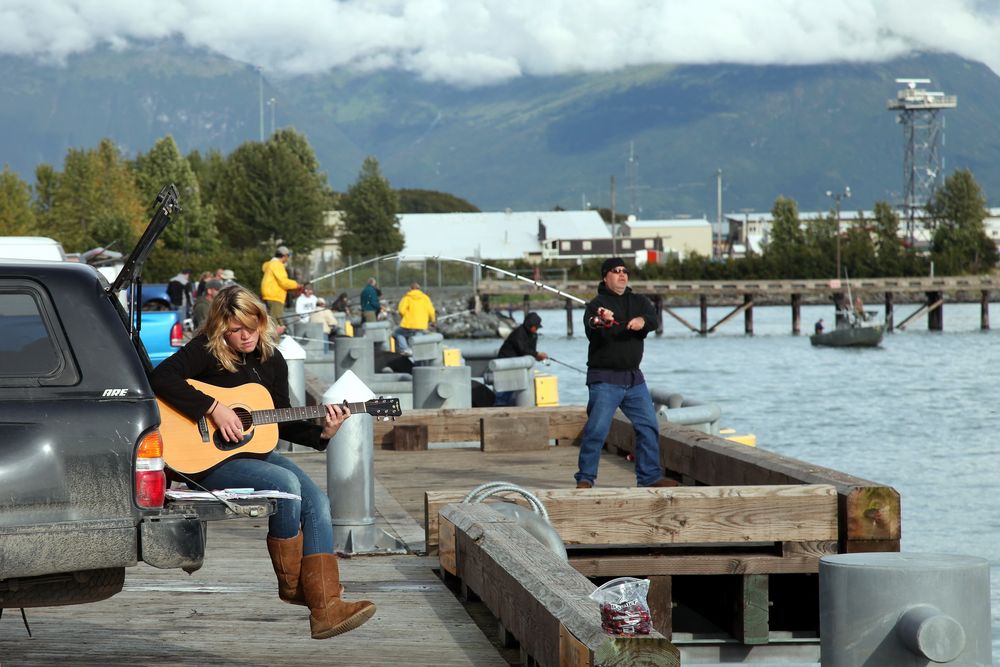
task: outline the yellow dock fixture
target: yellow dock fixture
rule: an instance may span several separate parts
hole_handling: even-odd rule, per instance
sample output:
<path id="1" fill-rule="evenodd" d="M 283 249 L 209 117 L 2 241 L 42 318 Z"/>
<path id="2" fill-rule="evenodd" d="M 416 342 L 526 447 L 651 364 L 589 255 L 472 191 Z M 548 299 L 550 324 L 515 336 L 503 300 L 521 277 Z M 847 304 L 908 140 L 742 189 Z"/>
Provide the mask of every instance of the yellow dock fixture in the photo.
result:
<path id="1" fill-rule="evenodd" d="M 559 406 L 558 387 L 558 377 L 554 375 L 534 375 L 536 406 Z"/>

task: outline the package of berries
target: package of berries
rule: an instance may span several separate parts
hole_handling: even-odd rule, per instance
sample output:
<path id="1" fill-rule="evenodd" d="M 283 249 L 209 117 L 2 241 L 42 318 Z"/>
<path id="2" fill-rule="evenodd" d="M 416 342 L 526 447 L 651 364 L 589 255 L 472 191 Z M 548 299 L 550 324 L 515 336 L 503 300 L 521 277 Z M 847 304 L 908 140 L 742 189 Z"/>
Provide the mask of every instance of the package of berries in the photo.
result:
<path id="1" fill-rule="evenodd" d="M 650 612 L 647 601 L 647 595 L 649 587 L 649 580 L 630 577 L 621 577 L 607 582 L 595 590 L 589 597 L 599 604 L 603 630 L 608 634 L 618 636 L 643 635 L 649 634 L 652 629 Z"/>

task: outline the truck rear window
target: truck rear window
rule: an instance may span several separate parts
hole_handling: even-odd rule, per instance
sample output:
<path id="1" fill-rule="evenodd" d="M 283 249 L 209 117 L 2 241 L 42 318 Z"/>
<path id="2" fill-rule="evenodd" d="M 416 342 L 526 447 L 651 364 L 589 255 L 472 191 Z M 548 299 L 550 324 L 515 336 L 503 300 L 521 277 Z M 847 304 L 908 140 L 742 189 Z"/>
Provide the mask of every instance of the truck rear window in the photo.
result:
<path id="1" fill-rule="evenodd" d="M 34 296 L 26 292 L 0 292 L 0 378 L 52 376 L 60 370 L 61 358 Z"/>

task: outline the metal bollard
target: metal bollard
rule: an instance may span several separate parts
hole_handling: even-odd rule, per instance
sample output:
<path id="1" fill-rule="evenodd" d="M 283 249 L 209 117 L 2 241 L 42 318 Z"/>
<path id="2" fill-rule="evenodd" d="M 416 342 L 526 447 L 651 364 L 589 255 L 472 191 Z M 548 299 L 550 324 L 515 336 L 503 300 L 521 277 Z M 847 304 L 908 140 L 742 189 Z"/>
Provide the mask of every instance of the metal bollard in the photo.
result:
<path id="1" fill-rule="evenodd" d="M 371 340 L 376 350 L 390 350 L 390 340 L 392 331 L 388 320 L 381 320 L 379 321 L 363 323 L 363 337 Z"/>
<path id="2" fill-rule="evenodd" d="M 415 365 L 432 365 L 439 366 L 443 364 L 442 354 L 443 335 L 439 333 L 416 334 L 409 340 L 412 353 L 411 359 Z"/>
<path id="3" fill-rule="evenodd" d="M 496 392 L 515 392 L 514 405 L 522 407 L 530 407 L 535 405 L 535 391 L 532 370 L 535 360 L 530 356 L 500 358 L 491 360 L 488 365 L 489 374 Z"/>
<path id="4" fill-rule="evenodd" d="M 300 407 L 306 405 L 305 374 L 304 366 L 306 354 L 302 347 L 290 335 L 281 337 L 277 348 L 285 359 L 288 370 L 288 386 L 290 403 L 292 407 Z M 296 448 L 293 444 L 282 439 L 278 445 L 280 451 L 291 451 Z"/>
<path id="5" fill-rule="evenodd" d="M 405 373 L 376 373 L 367 381 L 370 388 L 377 396 L 391 396 L 399 399 L 401 409 L 405 411 L 413 409 L 413 379 L 411 374 Z"/>
<path id="6" fill-rule="evenodd" d="M 363 337 L 345 337 L 337 336 L 335 340 L 334 347 L 336 371 L 336 379 L 340 378 L 346 371 L 350 370 L 356 375 L 366 379 L 374 375 L 374 348 L 371 340 Z"/>
<path id="7" fill-rule="evenodd" d="M 374 474 L 374 441 L 373 416 L 366 414 L 353 414 L 342 425 L 328 446 L 326 453 L 327 479 L 327 492 L 330 502 L 335 550 L 342 553 L 405 552 L 405 546 L 375 525 Z M 347 370 L 323 395 L 323 403 L 359 402 L 375 398 L 374 394 L 357 375 Z"/>
<path id="8" fill-rule="evenodd" d="M 819 578 L 820 592 L 821 667 L 855 667 L 859 665 L 883 665 L 895 667 L 926 667 L 929 662 L 966 667 L 987 667 L 992 664 L 991 649 L 989 562 L 985 559 L 959 555 L 894 553 L 856 553 L 825 556 L 820 560 Z"/>
<path id="9" fill-rule="evenodd" d="M 413 368 L 413 407 L 417 409 L 471 408 L 471 374 L 468 366 L 421 366 Z"/>

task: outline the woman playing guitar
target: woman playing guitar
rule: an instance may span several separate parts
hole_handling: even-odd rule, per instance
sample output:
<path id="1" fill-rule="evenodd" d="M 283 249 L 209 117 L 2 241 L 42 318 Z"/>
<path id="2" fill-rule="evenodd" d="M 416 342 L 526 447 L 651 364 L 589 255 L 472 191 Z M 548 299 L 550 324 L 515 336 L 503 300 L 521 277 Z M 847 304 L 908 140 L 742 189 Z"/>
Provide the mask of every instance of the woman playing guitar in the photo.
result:
<path id="1" fill-rule="evenodd" d="M 369 601 L 347 602 L 342 599 L 337 556 L 334 552 L 330 507 L 327 495 L 300 467 L 274 449 L 264 455 L 231 457 L 199 476 L 199 484 L 209 489 L 250 488 L 282 491 L 301 496 L 301 500 L 278 498 L 276 511 L 269 519 L 267 545 L 279 586 L 279 597 L 288 603 L 309 606 L 312 638 L 328 638 L 359 627 L 375 613 L 375 605 Z M 264 385 L 277 409 L 290 407 L 287 364 L 274 343 L 274 327 L 262 302 L 248 289 L 235 284 L 217 292 L 204 326 L 190 342 L 156 368 L 150 377 L 156 396 L 193 421 L 209 419 L 220 437 L 237 444 L 244 438 L 244 424 L 238 412 L 188 383 L 189 379 L 220 387 L 237 387 L 250 383 Z M 327 405 L 323 424 L 290 421 L 279 425 L 280 438 L 323 451 L 351 411 L 338 405 Z"/>

